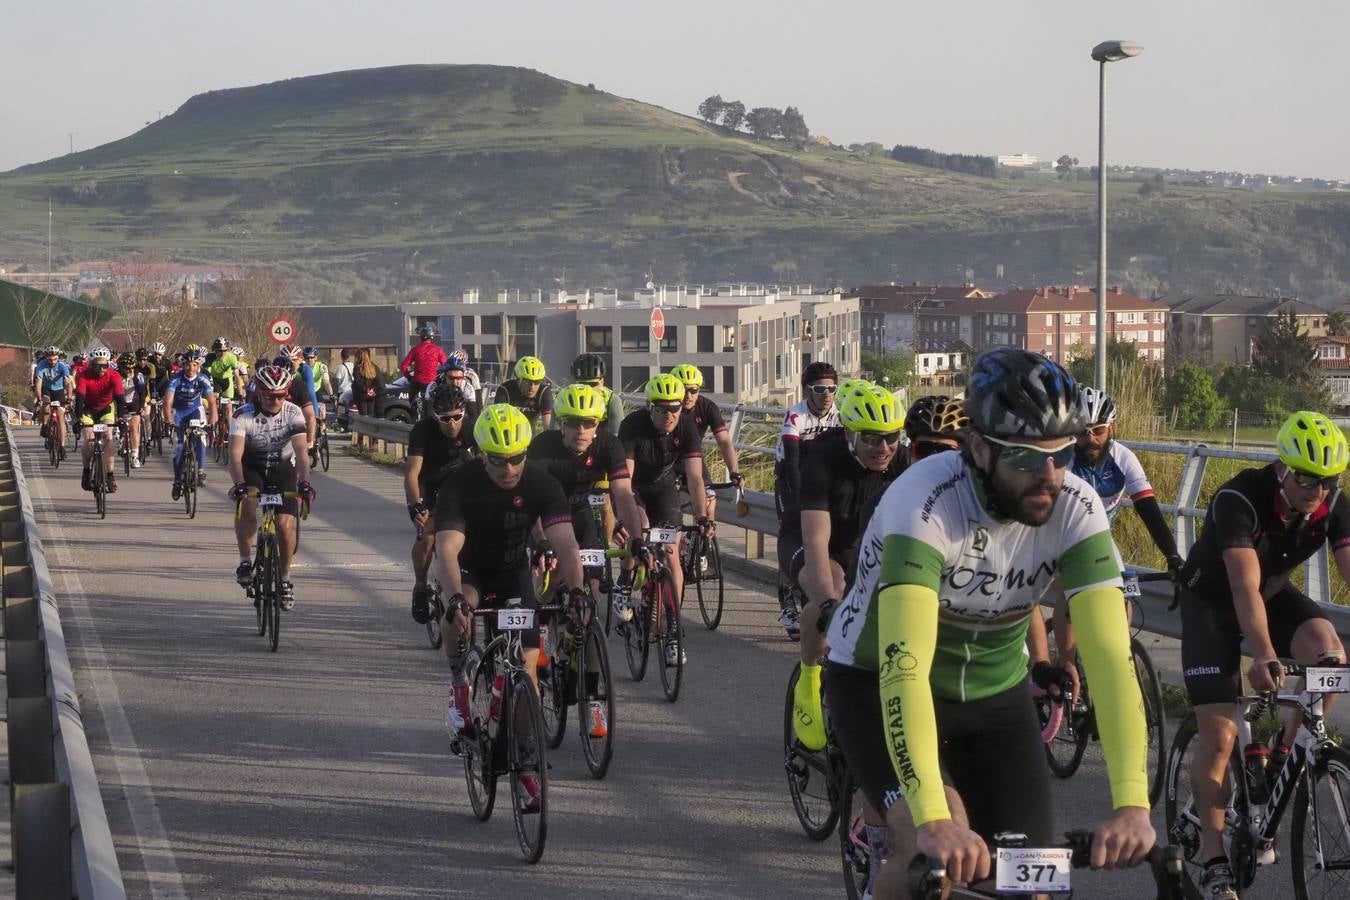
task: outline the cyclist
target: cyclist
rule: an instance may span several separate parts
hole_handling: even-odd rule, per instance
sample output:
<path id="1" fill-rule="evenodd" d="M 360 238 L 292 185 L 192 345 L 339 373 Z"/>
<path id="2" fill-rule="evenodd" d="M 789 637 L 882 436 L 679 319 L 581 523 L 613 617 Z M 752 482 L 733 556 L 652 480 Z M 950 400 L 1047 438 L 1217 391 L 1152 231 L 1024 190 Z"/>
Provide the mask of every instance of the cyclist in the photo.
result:
<path id="1" fill-rule="evenodd" d="M 804 398 L 785 412 L 775 455 L 774 488 L 776 508 L 780 525 L 786 520 L 790 526 L 798 520 L 797 495 L 800 483 L 800 467 L 807 455 L 811 443 L 828 429 L 839 426 L 839 418 L 835 403 L 838 375 L 833 366 L 826 362 L 818 361 L 808 365 L 803 372 L 801 380 Z M 799 616 L 794 595 L 787 581 L 780 573 L 779 586 L 780 620 L 789 638 L 799 640 Z"/>
<path id="2" fill-rule="evenodd" d="M 878 386 L 846 394 L 838 409 L 842 428 L 828 430 L 819 439 L 801 473 L 800 522 L 794 533 L 784 521 L 777 546 L 781 570 L 800 587 L 806 599 L 802 612 L 801 671 L 794 700 L 794 725 L 799 738 L 809 750 L 823 750 L 826 741 L 820 696 L 820 661 L 827 649 L 818 623 L 823 609 L 832 608 L 850 584 L 858 542 L 882 493 L 909 463 L 901 444 L 903 419 L 894 394 Z"/>
<path id="3" fill-rule="evenodd" d="M 285 367 L 269 365 L 255 371 L 256 391 L 254 404 L 246 404 L 230 422 L 229 469 L 233 484 L 228 497 L 239 505 L 234 528 L 241 561 L 236 570 L 236 581 L 245 588 L 251 581 L 252 541 L 257 528 L 256 514 L 259 498 L 246 496 L 250 487 L 258 490 L 277 489 L 285 493 L 295 493 L 297 497 L 285 497 L 277 516 L 282 581 L 279 599 L 282 609 L 289 610 L 294 607 L 294 588 L 289 576 L 297 542 L 296 519 L 300 511 L 299 500 L 311 504 L 317 495 L 309 481 L 305 420 L 299 408 L 287 400 L 292 374 Z"/>
<path id="4" fill-rule="evenodd" d="M 529 550 L 530 535 L 537 523 L 556 554 L 559 575 L 566 585 L 581 585 L 583 578 L 578 549 L 572 531 L 570 510 L 562 488 L 541 464 L 526 460 L 532 433 L 524 413 L 504 403 L 486 406 L 474 426 L 474 439 L 483 456 L 455 469 L 442 485 L 435 512 L 436 559 L 442 586 L 450 597 L 442 627 L 452 681 L 446 723 L 453 737 L 452 752 L 458 752 L 458 738 L 471 720 L 462 639 L 470 627 L 464 607 L 479 607 L 489 594 L 502 606 L 518 598 L 522 609 L 537 607 Z M 539 648 L 539 622 L 522 635 L 525 670 L 536 689 Z M 532 802 L 538 803 L 538 785 L 529 780 L 524 786 Z M 528 760 L 534 748 L 521 747 Z"/>
<path id="5" fill-rule="evenodd" d="M 209 434 L 218 421 L 212 379 L 200 370 L 204 354 L 195 343 L 184 351 L 182 369 L 169 382 L 163 400 L 166 419 L 170 420 L 175 431 L 177 447 L 173 463 L 173 482 L 171 493 L 173 500 L 181 499 L 182 493 L 181 471 L 185 451 L 186 422 L 207 416 Z M 206 447 L 204 442 L 196 447 L 199 486 L 206 484 Z"/>
<path id="6" fill-rule="evenodd" d="M 574 382 L 586 385 L 597 391 L 604 407 L 604 414 L 600 420 L 600 428 L 614 435 L 624 416 L 623 406 L 620 397 L 604 384 L 606 373 L 606 365 L 602 356 L 594 353 L 583 353 L 575 358 L 571 367 L 571 374 Z"/>
<path id="7" fill-rule="evenodd" d="M 1149 809 L 1145 715 L 1131 660 L 1121 577 L 1104 511 L 1087 485 L 1069 472 L 1075 439 L 1084 426 L 1077 383 L 1056 363 L 1026 350 L 1004 347 L 982 354 L 973 365 L 965 405 L 971 424 L 962 453 L 937 453 L 910 467 L 884 495 L 862 539 L 854 584 L 831 620 L 825 689 L 835 736 L 867 800 L 885 819 L 905 858 L 911 838 L 957 882 L 986 878 L 990 869 L 988 843 L 1002 830 L 1027 834 L 1031 846 L 1047 846 L 1054 826 L 1039 725 L 1028 687 L 1024 639 L 1038 599 L 1057 570 L 1077 621 L 1082 654 L 1097 700 L 1097 725 L 1107 761 L 1114 811 L 1095 831 L 1091 863 L 1096 868 L 1137 864 L 1155 844 Z M 894 891 L 905 876 L 903 865 L 880 866 L 880 880 Z M 964 806 L 948 803 L 944 773 Z"/>
<path id="8" fill-rule="evenodd" d="M 60 359 L 60 349 L 53 345 L 43 348 L 42 357 L 35 366 L 32 381 L 35 403 L 41 422 L 41 435 L 47 438 L 50 425 L 49 419 L 50 403 L 57 402 L 67 405 L 69 397 L 73 396 L 75 380 L 70 368 Z M 59 433 L 51 437 L 60 445 L 65 441 L 65 419 L 63 415 L 58 426 Z"/>
<path id="9" fill-rule="evenodd" d="M 1337 484 L 1350 459 L 1343 431 L 1320 412 L 1299 411 L 1290 416 L 1279 429 L 1275 441 L 1279 460 L 1262 467 L 1245 469 L 1217 489 L 1210 502 L 1203 528 L 1181 571 L 1182 665 L 1187 693 L 1195 711 L 1199 737 L 1190 772 L 1202 834 L 1200 858 L 1207 861 L 1201 881 L 1208 899 L 1238 897 L 1221 838 L 1226 803 L 1219 796 L 1236 733 L 1233 711 L 1239 689 L 1241 644 L 1245 638 L 1253 661 L 1247 673 L 1253 688 L 1260 692 L 1276 690 L 1280 681 L 1267 667 L 1284 657 L 1311 664 L 1327 653 L 1345 661 L 1344 647 L 1321 606 L 1288 581 L 1292 571 L 1328 543 L 1343 580 L 1350 582 L 1350 506 Z M 1298 723 L 1287 723 L 1269 762 L 1270 771 L 1279 771 Z"/>
<path id="10" fill-rule="evenodd" d="M 467 353 L 461 349 L 456 349 L 449 354 L 448 359 L 453 359 L 461 363 L 465 373 L 465 389 L 472 394 L 470 399 L 481 404 L 482 399 L 479 395 L 482 386 L 480 376 L 469 364 Z"/>
<path id="11" fill-rule="evenodd" d="M 140 468 L 142 463 L 139 457 L 142 420 L 148 409 L 148 384 L 143 373 L 137 368 L 134 353 L 124 352 L 118 356 L 118 371 L 122 378 L 123 390 L 117 397 L 117 410 L 121 439 L 130 456 L 131 468 Z"/>
<path id="12" fill-rule="evenodd" d="M 410 392 L 414 405 L 414 419 L 421 419 L 423 410 L 422 395 L 428 386 L 433 382 L 440 367 L 446 360 L 446 353 L 436 342 L 436 330 L 431 324 L 424 324 L 418 328 L 419 343 L 408 352 L 399 366 L 400 373 L 408 380 Z"/>
<path id="13" fill-rule="evenodd" d="M 920 397 L 910 407 L 905 416 L 905 431 L 910 443 L 908 448 L 911 464 L 935 453 L 961 449 L 963 445 L 963 431 L 969 424 L 969 419 L 965 414 L 963 401 L 942 395 Z"/>
<path id="14" fill-rule="evenodd" d="M 124 394 L 123 380 L 117 370 L 111 367 L 111 351 L 102 346 L 92 351 L 88 364 L 75 379 L 76 412 L 84 432 L 82 488 L 87 491 L 92 490 L 92 473 L 91 464 L 93 433 L 93 424 L 116 424 L 116 403 Z M 114 471 L 116 448 L 112 440 L 107 440 L 103 449 L 103 463 L 107 470 L 107 493 L 114 493 L 117 488 Z"/>
<path id="15" fill-rule="evenodd" d="M 707 516 L 702 474 L 702 454 L 697 429 L 692 417 L 683 415 L 684 384 L 669 374 L 658 374 L 647 382 L 645 393 L 649 405 L 628 415 L 621 423 L 618 436 L 623 448 L 640 512 L 638 535 L 651 526 L 676 528 L 683 524 L 676 482 L 676 468 L 682 468 L 696 523 L 711 535 L 713 524 Z M 620 582 L 614 590 L 613 607 L 621 623 L 632 618 L 632 610 L 628 603 L 634 562 L 627 559 Z M 668 570 L 672 577 L 675 597 L 682 597 L 683 578 L 678 542 L 666 546 Z M 684 648 L 671 641 L 667 646 L 672 657 L 677 650 L 687 659 Z"/>
<path id="16" fill-rule="evenodd" d="M 440 487 L 449 473 L 473 457 L 476 449 L 472 436 L 475 419 L 462 392 L 454 384 L 442 383 L 433 386 L 428 405 L 431 416 L 414 425 L 409 436 L 404 483 L 408 512 L 417 532 L 411 550 L 415 581 L 412 596 L 412 617 L 419 625 L 428 622 L 431 592 L 426 582 L 433 553 L 434 531 L 431 520 Z"/>
<path id="17" fill-rule="evenodd" d="M 318 349 L 312 345 L 303 349 L 303 365 L 309 368 L 313 382 L 314 396 L 315 440 L 310 443 L 311 469 L 319 464 L 317 436 L 320 430 L 326 430 L 328 405 L 334 400 L 333 388 L 328 365 L 318 359 Z"/>
<path id="18" fill-rule="evenodd" d="M 439 385 L 447 383 L 451 384 L 464 395 L 470 413 L 475 416 L 480 409 L 477 397 L 477 392 L 470 384 L 467 377 L 467 370 L 462 360 L 452 354 L 439 369 L 435 382 L 427 387 L 424 393 L 424 403 L 429 403 L 432 394 Z"/>
<path id="19" fill-rule="evenodd" d="M 670 374 L 680 380 L 685 389 L 682 416 L 693 417 L 701 444 L 710 429 L 725 462 L 729 480 L 738 484 L 743 480 L 738 469 L 738 455 L 732 441 L 730 432 L 717 404 L 702 394 L 703 376 L 700 368 L 689 364 L 681 364 L 671 369 Z M 713 481 L 704 457 L 703 470 L 708 518 L 716 519 L 716 493 L 706 486 Z"/>
<path id="20" fill-rule="evenodd" d="M 292 345 L 282 345 L 279 351 L 279 356 L 273 359 L 274 364 L 284 365 L 292 372 L 293 378 L 290 390 L 290 400 L 301 408 L 306 421 L 309 446 L 313 447 L 317 439 L 317 395 L 314 384 L 312 368 L 304 362 L 302 348 Z"/>
<path id="21" fill-rule="evenodd" d="M 237 406 L 247 401 L 243 396 L 243 389 L 247 384 L 251 377 L 246 351 L 242 347 L 232 346 L 231 351 L 238 361 L 237 370 L 238 379 Z"/>
<path id="22" fill-rule="evenodd" d="M 542 361 L 532 356 L 524 356 L 514 366 L 515 377 L 498 386 L 494 399 L 494 403 L 508 403 L 524 413 L 536 433 L 546 430 L 551 426 L 554 391 L 552 385 L 547 381 L 545 367 Z"/>
<path id="23" fill-rule="evenodd" d="M 149 349 L 148 362 L 155 367 L 155 378 L 152 384 L 152 394 L 156 397 L 162 397 L 167 387 L 168 381 L 172 374 L 171 370 L 172 364 L 166 357 L 166 346 L 160 342 L 154 342 Z"/>

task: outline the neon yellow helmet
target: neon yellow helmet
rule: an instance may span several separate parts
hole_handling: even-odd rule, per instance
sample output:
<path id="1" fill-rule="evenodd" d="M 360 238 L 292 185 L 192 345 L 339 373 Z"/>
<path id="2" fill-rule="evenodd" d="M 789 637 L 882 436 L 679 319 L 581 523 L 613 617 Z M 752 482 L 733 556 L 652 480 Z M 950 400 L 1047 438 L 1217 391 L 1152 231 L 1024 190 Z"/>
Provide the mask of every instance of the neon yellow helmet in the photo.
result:
<path id="1" fill-rule="evenodd" d="M 692 386 L 701 390 L 704 383 L 704 378 L 700 369 L 694 365 L 688 364 L 683 364 L 673 367 L 668 373 L 677 379 L 687 386 Z"/>
<path id="2" fill-rule="evenodd" d="M 578 383 L 567 386 L 558 393 L 553 404 L 554 414 L 560 418 L 567 417 L 589 418 L 599 421 L 605 418 L 605 404 L 598 390 L 587 385 Z"/>
<path id="3" fill-rule="evenodd" d="M 1276 437 L 1276 445 L 1280 460 L 1293 469 L 1323 477 L 1338 475 L 1346 470 L 1350 455 L 1344 433 L 1323 414 L 1309 411 L 1300 411 L 1291 415 L 1280 428 Z"/>
<path id="4" fill-rule="evenodd" d="M 836 406 L 841 405 L 845 397 L 859 390 L 869 390 L 874 386 L 872 382 L 861 378 L 851 378 L 844 381 L 839 387 L 836 397 Z"/>
<path id="5" fill-rule="evenodd" d="M 840 423 L 849 430 L 856 432 L 892 433 L 900 430 L 904 423 L 904 415 L 894 395 L 883 387 L 872 386 L 868 389 L 857 388 L 839 402 Z"/>
<path id="6" fill-rule="evenodd" d="M 650 402 L 659 402 L 666 403 L 683 401 L 685 394 L 684 383 L 675 376 L 668 374 L 658 374 L 648 381 L 645 391 L 646 399 Z"/>
<path id="7" fill-rule="evenodd" d="M 473 434 L 478 447 L 483 453 L 504 456 L 511 456 L 524 452 L 530 444 L 532 433 L 528 418 L 519 410 L 510 404 L 501 403 L 488 405 L 482 410 L 475 424 Z"/>
<path id="8" fill-rule="evenodd" d="M 518 360 L 514 368 L 514 373 L 517 378 L 529 381 L 543 381 L 546 376 L 544 363 L 535 356 L 526 356 Z"/>

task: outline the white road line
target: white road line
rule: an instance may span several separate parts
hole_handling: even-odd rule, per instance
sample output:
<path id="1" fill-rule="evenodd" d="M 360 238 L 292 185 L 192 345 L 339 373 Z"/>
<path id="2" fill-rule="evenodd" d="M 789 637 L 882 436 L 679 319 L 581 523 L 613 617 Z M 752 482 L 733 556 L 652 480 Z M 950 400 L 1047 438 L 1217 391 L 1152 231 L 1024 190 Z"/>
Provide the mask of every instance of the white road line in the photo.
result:
<path id="1" fill-rule="evenodd" d="M 138 852 L 145 868 L 150 895 L 157 900 L 186 900 L 186 895 L 171 844 L 159 815 L 153 791 L 98 633 L 79 574 L 43 478 L 39 476 L 28 480 L 29 487 L 39 496 L 44 515 L 42 524 L 44 548 L 50 559 L 54 554 L 60 558 L 63 587 L 58 593 L 63 610 L 75 624 L 79 635 L 78 643 L 108 735 L 113 759 L 126 799 Z"/>

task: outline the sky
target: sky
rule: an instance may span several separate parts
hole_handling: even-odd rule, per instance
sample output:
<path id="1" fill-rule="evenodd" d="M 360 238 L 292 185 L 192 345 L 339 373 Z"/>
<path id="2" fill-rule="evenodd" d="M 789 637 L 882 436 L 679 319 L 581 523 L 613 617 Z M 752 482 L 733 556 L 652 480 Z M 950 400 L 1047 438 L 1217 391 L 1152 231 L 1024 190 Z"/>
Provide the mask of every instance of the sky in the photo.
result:
<path id="1" fill-rule="evenodd" d="M 755 0 L 515 0 L 509 3 L 467 3 L 462 0 L 116 0 L 67 0 L 61 3 L 13 3 L 4 10 L 6 78 L 0 79 L 0 171 L 67 153 L 90 147 L 128 135 L 200 92 L 333 71 L 413 63 L 485 63 L 518 65 L 688 114 L 712 93 L 753 106 L 797 106 L 813 131 L 840 143 L 874 141 L 988 155 L 1027 153 L 1050 159 L 1066 153 L 1089 165 L 1096 159 L 1098 67 L 1089 52 L 1102 39 L 1141 41 L 1142 56 L 1107 66 L 1107 163 L 1350 179 L 1350 119 L 1343 45 L 1350 28 L 1350 4 L 1329 0 L 1275 4 L 1250 0 L 950 0 L 944 2 L 842 0 L 826 3 Z"/>

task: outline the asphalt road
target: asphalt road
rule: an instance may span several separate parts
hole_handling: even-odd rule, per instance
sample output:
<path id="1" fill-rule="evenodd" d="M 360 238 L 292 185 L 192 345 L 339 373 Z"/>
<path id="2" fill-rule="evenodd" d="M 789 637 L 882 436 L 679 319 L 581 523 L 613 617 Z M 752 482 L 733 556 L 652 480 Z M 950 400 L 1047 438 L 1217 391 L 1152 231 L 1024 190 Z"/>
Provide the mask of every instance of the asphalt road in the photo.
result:
<path id="1" fill-rule="evenodd" d="M 170 500 L 168 459 L 155 459 L 121 484 L 101 522 L 73 464 L 51 472 L 33 429 L 18 436 L 67 629 L 88 730 L 128 890 L 138 897 L 510 896 L 525 891 L 532 897 L 843 897 L 834 842 L 812 843 L 800 831 L 787 795 L 781 757 L 782 695 L 796 649 L 783 638 L 770 593 L 755 579 L 733 573 L 721 630 L 690 629 L 685 687 L 678 704 L 666 703 L 653 670 L 642 684 L 631 683 L 618 641 L 610 646 L 619 692 L 614 763 L 605 781 L 590 779 L 572 728 L 562 748 L 552 752 L 550 830 L 544 859 L 532 868 L 520 860 L 508 805 L 484 825 L 471 817 L 460 762 L 449 757 L 443 725 L 447 671 L 408 614 L 410 532 L 397 472 L 336 453 L 332 473 L 314 477 L 320 498 L 302 533 L 295 611 L 284 615 L 279 653 L 268 652 L 231 572 L 237 563 L 223 468 L 213 463 L 195 521 Z M 1099 750 L 1093 748 L 1076 778 L 1054 784 L 1059 828 L 1090 824 L 1106 814 L 1108 794 Z M 1143 872 L 1077 874 L 1078 897 L 1150 897 Z M 1278 897 L 1289 876 L 1283 867 L 1258 881 L 1259 896 Z M 736 548 L 736 529 L 727 529 L 723 541 Z"/>

